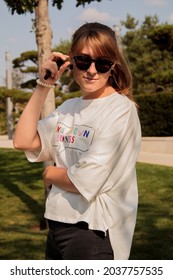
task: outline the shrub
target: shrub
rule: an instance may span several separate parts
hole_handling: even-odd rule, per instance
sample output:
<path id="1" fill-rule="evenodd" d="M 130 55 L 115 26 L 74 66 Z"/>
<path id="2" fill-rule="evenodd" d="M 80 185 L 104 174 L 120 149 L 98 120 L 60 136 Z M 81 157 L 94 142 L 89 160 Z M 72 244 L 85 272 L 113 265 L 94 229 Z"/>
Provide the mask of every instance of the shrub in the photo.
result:
<path id="1" fill-rule="evenodd" d="M 142 135 L 145 136 L 173 136 L 173 94 L 171 93 L 164 93 L 163 92 L 159 93 L 135 96 L 135 100 L 139 106 L 139 117 L 141 122 L 142 130 Z"/>

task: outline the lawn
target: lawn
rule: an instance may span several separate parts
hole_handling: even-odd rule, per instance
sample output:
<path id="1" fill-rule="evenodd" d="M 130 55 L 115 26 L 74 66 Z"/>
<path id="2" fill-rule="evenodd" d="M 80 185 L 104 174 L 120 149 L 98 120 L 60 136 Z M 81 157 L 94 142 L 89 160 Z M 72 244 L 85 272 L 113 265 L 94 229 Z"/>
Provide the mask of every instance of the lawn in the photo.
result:
<path id="1" fill-rule="evenodd" d="M 44 206 L 44 189 L 41 176 L 43 169 L 42 164 L 32 164 L 27 161 L 23 153 L 9 149 L 0 149 L 0 161 L 1 165 L 0 182 L 0 210 L 1 214 L 0 227 L 0 260 L 8 260 L 12 259 L 17 260 L 40 259 L 44 259 L 44 252 L 47 230 L 40 230 L 40 224 L 43 220 Z M 169 260 L 173 259 L 173 168 L 161 166 L 137 163 L 137 169 L 139 192 L 139 206 L 137 222 L 130 259 L 153 260 Z"/>
<path id="2" fill-rule="evenodd" d="M 44 208 L 44 189 L 41 176 L 43 167 L 42 164 L 32 164 L 27 161 L 23 153 L 9 149 L 0 149 L 0 161 L 1 165 L 0 182 L 0 211 L 1 215 L 0 224 L 0 259 L 44 259 L 44 245 L 46 237 L 46 231 L 39 231 L 40 222 L 43 218 Z"/>

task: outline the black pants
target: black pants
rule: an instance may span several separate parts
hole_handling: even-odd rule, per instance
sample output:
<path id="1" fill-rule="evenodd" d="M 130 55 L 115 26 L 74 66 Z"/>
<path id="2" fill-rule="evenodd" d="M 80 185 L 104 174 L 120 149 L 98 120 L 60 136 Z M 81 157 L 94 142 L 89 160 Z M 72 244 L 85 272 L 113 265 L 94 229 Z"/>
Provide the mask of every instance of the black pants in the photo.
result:
<path id="1" fill-rule="evenodd" d="M 113 253 L 110 242 L 108 233 L 107 231 L 106 237 L 102 231 L 90 230 L 85 222 L 80 222 L 76 224 L 69 224 L 52 221 L 48 221 L 49 226 L 49 230 L 47 238 L 46 251 L 46 259 L 49 260 L 113 260 Z"/>

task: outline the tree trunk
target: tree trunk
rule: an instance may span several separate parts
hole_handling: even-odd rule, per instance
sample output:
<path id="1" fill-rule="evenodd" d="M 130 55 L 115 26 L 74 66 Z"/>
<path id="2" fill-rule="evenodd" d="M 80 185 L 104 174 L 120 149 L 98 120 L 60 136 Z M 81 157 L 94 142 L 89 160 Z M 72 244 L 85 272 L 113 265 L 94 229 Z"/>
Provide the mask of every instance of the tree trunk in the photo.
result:
<path id="1" fill-rule="evenodd" d="M 35 10 L 36 24 L 36 40 L 38 51 L 38 66 L 39 72 L 40 74 L 42 64 L 43 64 L 46 59 L 50 56 L 51 52 L 52 37 L 52 33 L 50 25 L 48 10 L 48 0 L 39 0 L 38 5 Z M 42 118 L 46 117 L 51 112 L 55 109 L 55 101 L 54 90 L 50 90 L 49 94 L 48 95 L 44 106 L 42 112 Z"/>
<path id="2" fill-rule="evenodd" d="M 39 75 L 40 73 L 42 64 L 44 63 L 47 58 L 51 55 L 52 33 L 50 25 L 48 10 L 48 0 L 38 0 L 38 5 L 35 9 L 36 27 L 36 40 L 38 51 L 38 63 Z M 43 118 L 50 114 L 55 108 L 55 100 L 54 91 L 52 88 L 49 92 L 47 97 L 42 111 L 42 115 L 41 117 Z M 44 229 L 47 228 L 47 223 L 45 219 L 44 218 L 40 220 L 40 229 Z M 50 190 L 50 189 L 45 187 L 45 200 Z M 53 162 L 45 162 L 44 164 L 44 168 L 48 166 L 53 164 Z"/>

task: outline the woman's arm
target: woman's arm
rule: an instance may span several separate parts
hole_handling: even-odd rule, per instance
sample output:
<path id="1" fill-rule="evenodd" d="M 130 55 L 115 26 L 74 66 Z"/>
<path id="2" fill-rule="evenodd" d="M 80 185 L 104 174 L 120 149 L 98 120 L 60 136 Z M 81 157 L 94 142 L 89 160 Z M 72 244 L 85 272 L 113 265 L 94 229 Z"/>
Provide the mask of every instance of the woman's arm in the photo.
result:
<path id="1" fill-rule="evenodd" d="M 75 193 L 79 193 L 79 191 L 78 190 L 70 180 L 67 174 L 67 169 L 65 168 L 61 168 L 54 166 L 48 166 L 43 173 L 43 178 L 45 186 L 48 187 L 53 184 L 53 185 L 58 186 L 65 191 L 67 191 Z"/>
<path id="2" fill-rule="evenodd" d="M 15 131 L 13 142 L 16 149 L 28 151 L 35 151 L 41 149 L 41 143 L 40 138 L 37 131 L 37 127 L 41 112 L 47 96 L 50 89 L 44 86 L 37 85 L 34 92 L 26 106 L 20 118 Z M 67 56 L 60 53 L 53 53 L 51 57 L 47 60 L 43 67 L 41 71 L 40 80 L 44 83 L 52 85 L 58 80 L 69 64 L 69 62 L 65 62 L 61 67 L 60 70 L 58 70 L 56 62 L 54 61 L 56 57 L 60 57 L 65 60 Z M 47 70 L 51 71 L 51 76 L 47 80 L 43 80 Z"/>
<path id="3" fill-rule="evenodd" d="M 44 87 L 38 86 L 37 86 L 34 92 L 26 106 L 20 118 L 15 131 L 13 142 L 15 148 L 21 150 L 28 150 L 32 151 L 41 149 L 41 142 L 39 136 L 37 132 L 37 126 L 44 103 L 48 93 L 50 89 Z"/>

